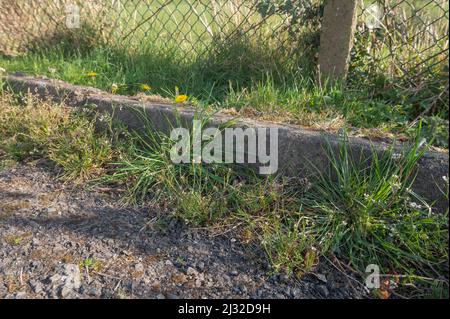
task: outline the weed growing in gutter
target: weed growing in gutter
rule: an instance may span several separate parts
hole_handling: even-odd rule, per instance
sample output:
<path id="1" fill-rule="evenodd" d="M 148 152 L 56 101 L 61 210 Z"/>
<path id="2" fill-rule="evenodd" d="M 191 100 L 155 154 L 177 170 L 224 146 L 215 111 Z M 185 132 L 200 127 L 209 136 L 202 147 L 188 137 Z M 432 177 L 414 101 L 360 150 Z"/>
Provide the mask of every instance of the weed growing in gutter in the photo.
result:
<path id="1" fill-rule="evenodd" d="M 169 212 L 191 224 L 228 230 L 233 229 L 242 242 L 259 244 L 264 250 L 275 272 L 302 275 L 313 270 L 322 259 L 333 257 L 357 271 L 363 279 L 368 264 L 378 264 L 382 273 L 400 287 L 391 291 L 409 296 L 448 296 L 448 211 L 436 214 L 431 205 L 411 191 L 415 165 L 426 149 L 420 138 L 400 152 L 390 149 L 381 156 L 374 151 L 367 155 L 351 154 L 347 137 L 343 136 L 339 145 L 327 147 L 330 165 L 328 171 L 320 171 L 310 180 L 296 180 L 273 176 L 262 177 L 239 166 L 228 164 L 188 164 L 174 165 L 170 159 L 171 142 L 166 135 L 154 131 L 153 124 L 143 118 L 143 129 L 138 132 L 129 132 L 106 117 L 92 111 L 84 112 L 2 93 L 0 103 L 0 154 L 2 161 L 13 159 L 17 161 L 46 158 L 62 169 L 62 176 L 68 180 L 101 182 L 126 188 L 124 202 L 134 205 L 153 203 L 159 205 L 162 211 Z M 96 120 L 107 123 L 107 129 L 100 131 L 96 129 Z"/>
<path id="2" fill-rule="evenodd" d="M 393 147 L 380 156 L 374 149 L 369 156 L 358 160 L 355 154 L 351 154 L 348 139 L 344 136 L 337 150 L 328 145 L 328 155 L 330 163 L 329 171 L 325 173 L 317 169 L 317 178 L 312 184 L 311 191 L 307 192 L 303 201 L 308 209 L 312 226 L 323 253 L 330 254 L 344 255 L 353 268 L 362 269 L 371 264 L 379 265 L 383 274 L 391 274 L 394 279 L 406 275 L 405 283 L 416 279 L 427 280 L 440 277 L 438 269 L 448 274 L 448 208 L 446 213 L 436 213 L 426 201 L 412 191 L 411 187 L 414 180 L 416 163 L 427 150 L 424 140 L 419 138 L 413 143 L 398 153 Z"/>

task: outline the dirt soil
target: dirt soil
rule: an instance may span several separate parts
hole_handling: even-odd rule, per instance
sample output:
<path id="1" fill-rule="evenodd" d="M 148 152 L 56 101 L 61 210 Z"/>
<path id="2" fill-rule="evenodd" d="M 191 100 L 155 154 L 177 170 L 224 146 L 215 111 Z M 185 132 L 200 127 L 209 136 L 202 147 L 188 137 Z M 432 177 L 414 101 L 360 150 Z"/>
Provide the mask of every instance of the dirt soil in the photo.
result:
<path id="1" fill-rule="evenodd" d="M 367 293 L 351 274 L 342 272 L 328 262 L 321 263 L 315 273 L 297 279 L 283 275 L 272 275 L 262 251 L 257 246 L 242 245 L 229 234 L 214 236 L 208 231 L 189 227 L 179 220 L 149 208 L 134 209 L 120 205 L 118 192 L 91 191 L 58 181 L 55 171 L 42 163 L 37 162 L 0 169 L 0 298 L 234 298 L 365 298 Z"/>

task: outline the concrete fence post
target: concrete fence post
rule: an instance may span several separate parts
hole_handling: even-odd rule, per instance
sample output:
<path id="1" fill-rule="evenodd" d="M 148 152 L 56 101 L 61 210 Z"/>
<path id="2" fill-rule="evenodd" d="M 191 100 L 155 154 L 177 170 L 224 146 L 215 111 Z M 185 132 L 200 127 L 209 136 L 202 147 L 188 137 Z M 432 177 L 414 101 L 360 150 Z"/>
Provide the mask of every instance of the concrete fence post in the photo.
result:
<path id="1" fill-rule="evenodd" d="M 341 80 L 345 80 L 347 75 L 350 57 L 350 52 L 352 48 L 357 19 L 357 0 L 326 0 L 322 24 L 319 54 L 319 75 L 321 83 L 325 83 L 327 80 L 332 83 Z"/>

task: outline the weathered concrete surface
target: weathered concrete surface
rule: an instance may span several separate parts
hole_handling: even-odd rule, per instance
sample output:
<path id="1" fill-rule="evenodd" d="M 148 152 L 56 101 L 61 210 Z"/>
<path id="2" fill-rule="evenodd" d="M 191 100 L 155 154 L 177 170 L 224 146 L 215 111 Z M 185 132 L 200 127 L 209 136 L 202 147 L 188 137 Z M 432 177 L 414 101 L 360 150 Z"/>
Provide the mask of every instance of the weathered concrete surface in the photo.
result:
<path id="1" fill-rule="evenodd" d="M 99 111 L 112 113 L 113 117 L 122 121 L 132 129 L 139 129 L 143 124 L 135 112 L 136 107 L 144 110 L 157 130 L 168 133 L 172 125 L 179 123 L 190 126 L 195 115 L 194 109 L 186 106 L 182 107 L 171 104 L 155 102 L 143 102 L 136 98 L 114 95 L 93 88 L 72 85 L 64 82 L 41 77 L 39 78 L 26 76 L 21 74 L 16 74 L 5 77 L 10 88 L 17 92 L 30 92 L 46 99 L 50 98 L 58 102 L 63 101 L 70 106 L 77 107 L 92 104 L 97 105 Z M 306 129 L 296 126 L 277 124 L 249 119 L 236 119 L 228 115 L 218 114 L 211 119 L 209 126 L 217 126 L 234 119 L 237 127 L 269 128 L 274 127 L 278 128 L 279 142 L 279 161 L 280 169 L 283 174 L 302 178 L 307 177 L 312 173 L 310 163 L 321 169 L 326 169 L 328 161 L 324 147 L 327 140 L 335 148 L 338 142 L 338 137 L 333 134 Z M 418 165 L 418 174 L 413 187 L 416 192 L 429 200 L 438 202 L 438 206 L 441 210 L 448 208 L 448 203 L 439 189 L 444 189 L 445 183 L 442 177 L 448 175 L 449 165 L 448 153 L 429 151 L 420 161 Z M 373 142 L 360 138 L 350 138 L 352 151 L 355 155 L 370 154 L 372 147 L 381 153 L 389 146 L 379 142 Z"/>
<path id="2" fill-rule="evenodd" d="M 319 59 L 320 79 L 323 82 L 327 80 L 333 81 L 343 79 L 347 76 L 348 67 L 350 58 L 350 54 L 353 44 L 354 33 L 356 28 L 357 16 L 357 0 L 327 0 L 325 7 L 321 31 Z"/>

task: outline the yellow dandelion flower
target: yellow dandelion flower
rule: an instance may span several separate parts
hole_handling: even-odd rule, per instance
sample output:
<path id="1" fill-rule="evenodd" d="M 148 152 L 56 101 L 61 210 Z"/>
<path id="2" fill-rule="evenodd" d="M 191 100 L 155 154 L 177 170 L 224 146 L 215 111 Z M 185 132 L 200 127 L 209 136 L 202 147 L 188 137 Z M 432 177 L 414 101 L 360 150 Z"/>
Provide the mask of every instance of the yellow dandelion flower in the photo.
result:
<path id="1" fill-rule="evenodd" d="M 140 86 L 141 90 L 146 91 L 147 91 L 151 90 L 151 86 L 147 84 L 141 84 Z"/>
<path id="2" fill-rule="evenodd" d="M 88 77 L 92 77 L 93 78 L 97 76 L 98 74 L 95 72 L 89 72 L 86 74 Z"/>
<path id="3" fill-rule="evenodd" d="M 175 99 L 175 102 L 178 103 L 182 103 L 186 101 L 187 101 L 188 97 L 187 95 L 177 95 Z"/>
<path id="4" fill-rule="evenodd" d="M 114 82 L 111 86 L 111 92 L 115 94 L 115 92 L 116 94 L 119 88 L 117 84 L 115 83 Z"/>

